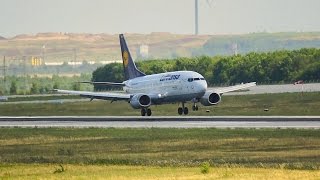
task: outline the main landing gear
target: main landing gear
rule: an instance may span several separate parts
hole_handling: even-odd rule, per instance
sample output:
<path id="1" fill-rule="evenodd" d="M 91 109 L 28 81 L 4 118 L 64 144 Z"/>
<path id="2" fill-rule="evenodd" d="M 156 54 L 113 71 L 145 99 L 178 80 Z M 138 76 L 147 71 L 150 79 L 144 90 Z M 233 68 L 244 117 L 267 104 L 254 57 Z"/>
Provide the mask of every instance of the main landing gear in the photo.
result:
<path id="1" fill-rule="evenodd" d="M 178 114 L 180 115 L 184 114 L 187 115 L 189 111 L 187 107 L 184 106 L 184 103 L 182 103 L 182 107 L 179 107 L 178 110 Z"/>
<path id="2" fill-rule="evenodd" d="M 150 116 L 151 116 L 152 112 L 151 109 L 147 108 L 142 108 L 141 111 L 141 116 L 147 116 L 145 115 Z"/>
<path id="3" fill-rule="evenodd" d="M 180 115 L 185 114 L 183 115 L 187 115 L 189 111 L 187 107 L 185 107 L 184 103 L 182 103 L 182 107 L 179 107 L 178 110 L 178 114 Z M 192 107 L 193 112 L 194 111 L 198 111 L 198 107 L 196 103 L 194 103 Z"/>

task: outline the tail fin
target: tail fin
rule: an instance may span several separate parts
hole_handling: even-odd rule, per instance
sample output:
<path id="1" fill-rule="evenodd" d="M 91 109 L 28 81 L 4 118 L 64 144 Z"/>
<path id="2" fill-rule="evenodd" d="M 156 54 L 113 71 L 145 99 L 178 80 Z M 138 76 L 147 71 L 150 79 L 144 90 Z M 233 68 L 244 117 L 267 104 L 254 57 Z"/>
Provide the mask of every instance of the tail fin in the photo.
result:
<path id="1" fill-rule="evenodd" d="M 119 37 L 120 41 L 121 51 L 122 55 L 123 63 L 124 72 L 126 80 L 131 79 L 138 77 L 145 76 L 145 74 L 138 69 L 133 61 L 128 48 L 125 40 L 123 34 L 120 34 Z"/>

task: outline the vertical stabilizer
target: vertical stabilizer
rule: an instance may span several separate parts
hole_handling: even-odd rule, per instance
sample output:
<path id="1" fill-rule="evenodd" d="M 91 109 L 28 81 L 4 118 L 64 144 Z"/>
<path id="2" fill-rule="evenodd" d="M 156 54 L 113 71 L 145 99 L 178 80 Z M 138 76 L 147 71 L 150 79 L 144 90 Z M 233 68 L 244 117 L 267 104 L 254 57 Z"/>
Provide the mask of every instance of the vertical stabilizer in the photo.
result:
<path id="1" fill-rule="evenodd" d="M 124 72 L 126 80 L 131 79 L 138 77 L 145 76 L 145 74 L 138 69 L 137 68 L 130 54 L 130 52 L 128 48 L 125 40 L 123 34 L 120 34 L 119 37 L 120 41 L 121 51 L 123 63 Z"/>

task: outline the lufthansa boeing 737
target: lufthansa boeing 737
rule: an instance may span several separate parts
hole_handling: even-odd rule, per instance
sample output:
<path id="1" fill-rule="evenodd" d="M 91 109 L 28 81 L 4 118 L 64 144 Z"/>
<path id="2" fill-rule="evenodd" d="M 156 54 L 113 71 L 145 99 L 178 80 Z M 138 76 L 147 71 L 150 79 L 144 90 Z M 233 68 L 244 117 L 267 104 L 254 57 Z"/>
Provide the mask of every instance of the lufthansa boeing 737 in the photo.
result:
<path id="1" fill-rule="evenodd" d="M 123 67 L 126 80 L 122 83 L 106 82 L 86 82 L 84 83 L 99 84 L 117 86 L 122 86 L 125 93 L 96 92 L 76 91 L 55 89 L 56 92 L 71 94 L 76 94 L 86 98 L 109 100 L 113 101 L 122 100 L 129 102 L 134 109 L 141 109 L 141 116 L 151 116 L 152 112 L 150 108 L 153 105 L 157 105 L 171 103 L 179 103 L 178 114 L 180 115 L 184 114 L 187 115 L 189 111 L 185 104 L 187 102 L 193 102 L 192 110 L 197 112 L 198 108 L 197 103 L 199 102 L 204 106 L 208 106 L 217 105 L 221 100 L 221 95 L 228 92 L 248 88 L 256 85 L 256 83 L 254 82 L 232 86 L 219 88 L 212 90 L 207 90 L 207 83 L 204 77 L 199 73 L 192 71 L 178 71 L 147 75 L 140 71 L 136 66 L 131 56 L 125 40 L 123 34 L 119 35 L 123 63 Z"/>

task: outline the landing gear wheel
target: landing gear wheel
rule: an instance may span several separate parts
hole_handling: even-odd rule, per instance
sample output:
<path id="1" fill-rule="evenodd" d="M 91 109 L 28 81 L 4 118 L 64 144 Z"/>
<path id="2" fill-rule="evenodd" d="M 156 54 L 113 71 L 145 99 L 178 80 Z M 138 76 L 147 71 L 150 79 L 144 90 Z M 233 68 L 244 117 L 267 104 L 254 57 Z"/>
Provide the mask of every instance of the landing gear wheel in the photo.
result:
<path id="1" fill-rule="evenodd" d="M 141 109 L 141 116 L 145 116 L 147 112 L 146 111 L 145 109 Z"/>
<path id="2" fill-rule="evenodd" d="M 192 108 L 193 111 L 198 111 L 198 106 L 197 105 L 193 105 Z"/>
<path id="3" fill-rule="evenodd" d="M 178 109 L 178 114 L 181 115 L 183 114 L 183 109 L 184 108 L 180 107 Z"/>
<path id="4" fill-rule="evenodd" d="M 184 107 L 183 112 L 186 116 L 188 113 L 188 108 L 186 107 Z"/>
<path id="5" fill-rule="evenodd" d="M 151 116 L 152 112 L 151 109 L 147 109 L 147 113 L 146 111 L 147 115 L 147 116 Z"/>

